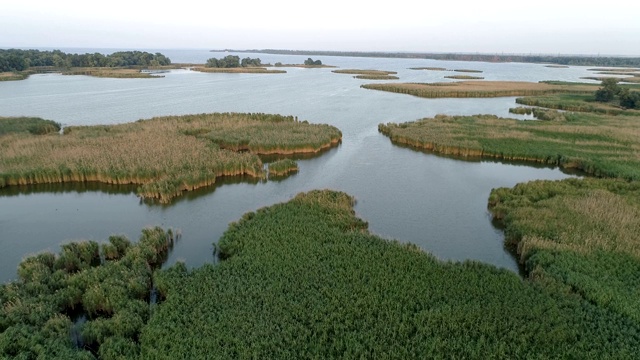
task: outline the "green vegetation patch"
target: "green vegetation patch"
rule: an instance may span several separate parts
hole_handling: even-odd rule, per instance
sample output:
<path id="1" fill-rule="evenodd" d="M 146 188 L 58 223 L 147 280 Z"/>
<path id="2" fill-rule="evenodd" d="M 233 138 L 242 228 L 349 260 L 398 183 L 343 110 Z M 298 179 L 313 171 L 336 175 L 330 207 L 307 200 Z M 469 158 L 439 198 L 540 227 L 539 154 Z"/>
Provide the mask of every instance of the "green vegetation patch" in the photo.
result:
<path id="1" fill-rule="evenodd" d="M 399 79 L 399 77 L 392 75 L 357 75 L 353 77 L 357 79 L 374 80 L 395 80 Z"/>
<path id="2" fill-rule="evenodd" d="M 398 73 L 394 71 L 374 70 L 369 70 L 349 69 L 341 69 L 337 70 L 333 70 L 332 73 L 345 74 L 359 75 L 380 76 L 385 76 L 397 74 Z"/>
<path id="3" fill-rule="evenodd" d="M 29 133 L 8 133 L 3 136 L 0 145 L 0 187 L 12 185 L 95 181 L 114 184 L 139 184 L 138 195 L 144 198 L 155 198 L 167 203 L 183 192 L 213 184 L 219 176 L 238 175 L 263 176 L 262 163 L 256 154 L 272 154 L 313 153 L 338 143 L 342 137 L 340 131 L 333 126 L 310 124 L 290 116 L 262 114 L 215 113 L 195 115 L 160 117 L 128 124 L 66 127 L 63 134 L 34 135 Z M 15 123 L 15 120 L 0 119 L 0 123 Z"/>
<path id="4" fill-rule="evenodd" d="M 542 107 L 560 110 L 580 112 L 586 112 L 611 115 L 623 115 L 640 116 L 640 111 L 631 109 L 626 109 L 622 108 L 618 105 L 611 103 L 596 102 L 593 94 L 556 94 L 554 95 L 548 95 L 531 97 L 517 98 L 516 103 L 524 105 Z"/>
<path id="5" fill-rule="evenodd" d="M 57 133 L 62 129 L 60 124 L 50 120 L 45 120 L 40 118 L 26 117 L 0 117 L 0 136 L 8 134 L 29 133 L 35 135 L 42 135 L 54 133 Z"/>
<path id="6" fill-rule="evenodd" d="M 132 359 L 139 354 L 138 336 L 152 313 L 148 300 L 152 286 L 152 270 L 157 267 L 165 260 L 174 240 L 172 232 L 157 228 L 143 229 L 139 242 L 133 244 L 123 236 L 111 236 L 108 243 L 101 244 L 91 241 L 87 241 L 64 244 L 59 254 L 45 253 L 31 256 L 23 260 L 18 267 L 18 280 L 0 286 L 0 358 L 34 359 L 38 358 L 93 359 L 93 353 L 104 359 L 112 359 L 114 354 Z M 87 322 L 77 325 L 73 324 L 72 314 L 85 314 Z"/>
<path id="7" fill-rule="evenodd" d="M 617 180 L 583 179 L 571 179 L 562 181 L 536 181 L 518 185 L 511 189 L 502 188 L 493 190 L 490 199 L 490 207 L 495 217 L 504 221 L 507 242 L 514 246 L 531 277 L 560 284 L 600 307 L 604 307 L 640 322 L 640 230 L 640 182 L 628 182 Z"/>
<path id="8" fill-rule="evenodd" d="M 438 67 L 413 67 L 408 69 L 415 70 L 421 70 L 438 71 L 444 71 L 448 70 L 446 68 Z"/>
<path id="9" fill-rule="evenodd" d="M 192 67 L 191 70 L 196 71 L 210 73 L 251 73 L 266 74 L 276 74 L 287 73 L 284 70 L 268 69 L 264 67 L 242 67 L 226 68 L 204 67 Z"/>
<path id="10" fill-rule="evenodd" d="M 527 96 L 531 96 L 560 93 L 587 93 L 591 94 L 597 89 L 592 85 L 519 82 L 505 81 L 461 81 L 459 82 L 437 83 L 393 83 L 389 84 L 381 83 L 360 85 L 362 88 L 392 92 L 411 95 L 428 98 L 471 98 L 494 97 Z"/>
<path id="11" fill-rule="evenodd" d="M 523 281 L 514 273 L 474 262 L 455 263 L 442 262 L 412 246 L 384 240 L 367 232 L 365 223 L 354 215 L 352 198 L 343 193 L 324 190 L 301 194 L 288 202 L 245 214 L 239 222 L 231 224 L 218 243 L 225 261 L 188 272 L 181 265 L 159 273 L 166 298 L 157 308 L 141 336 L 141 357 L 146 358 L 257 358 L 280 359 L 303 358 L 387 358 L 391 359 L 464 358 L 630 358 L 640 351 L 640 325 L 630 318 L 597 306 L 571 293 L 559 292 L 543 283 Z"/>
<path id="12" fill-rule="evenodd" d="M 468 157 L 487 157 L 507 160 L 528 161 L 555 165 L 565 168 L 575 168 L 597 176 L 640 180 L 640 122 L 637 117 L 629 116 L 620 117 L 577 113 L 566 113 L 554 121 L 523 121 L 499 118 L 491 115 L 461 116 L 439 116 L 401 124 L 379 124 L 379 131 L 387 136 L 395 143 L 404 144 L 444 154 Z"/>
<path id="13" fill-rule="evenodd" d="M 466 69 L 454 69 L 453 71 L 457 72 L 474 73 L 481 73 L 484 72 L 480 70 Z"/>
<path id="14" fill-rule="evenodd" d="M 269 177 L 274 176 L 278 177 L 285 176 L 298 171 L 298 166 L 295 160 L 289 159 L 281 159 L 268 164 L 269 173 Z"/>
<path id="15" fill-rule="evenodd" d="M 463 80 L 481 80 L 485 78 L 483 77 L 474 76 L 464 75 L 454 75 L 450 76 L 444 76 L 444 78 L 454 79 Z"/>

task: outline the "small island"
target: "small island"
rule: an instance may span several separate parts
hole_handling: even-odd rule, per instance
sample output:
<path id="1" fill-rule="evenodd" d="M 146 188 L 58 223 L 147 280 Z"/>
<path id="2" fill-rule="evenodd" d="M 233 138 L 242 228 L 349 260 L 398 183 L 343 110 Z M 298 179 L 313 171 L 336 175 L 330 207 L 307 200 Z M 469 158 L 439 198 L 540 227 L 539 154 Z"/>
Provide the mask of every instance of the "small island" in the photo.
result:
<path id="1" fill-rule="evenodd" d="M 393 80 L 400 79 L 396 76 L 393 75 L 398 73 L 394 71 L 374 70 L 370 70 L 348 69 L 342 69 L 338 70 L 333 70 L 332 73 L 342 74 L 346 74 L 357 75 L 353 77 L 357 79 L 380 80 Z"/>
<path id="2" fill-rule="evenodd" d="M 266 114 L 215 113 L 211 114 L 160 117 L 127 124 L 66 127 L 61 135 L 59 125 L 43 119 L 0 118 L 0 133 L 2 137 L 0 157 L 0 187 L 33 184 L 95 181 L 112 184 L 139 184 L 137 192 L 140 197 L 154 199 L 167 203 L 183 192 L 214 184 L 219 176 L 243 175 L 260 178 L 265 176 L 259 154 L 282 154 L 315 153 L 339 143 L 343 134 L 333 126 L 298 121 L 295 117 Z"/>
<path id="3" fill-rule="evenodd" d="M 190 69 L 195 71 L 211 73 L 250 73 L 271 74 L 286 73 L 286 71 L 268 69 L 262 65 L 261 60 L 258 58 L 253 59 L 248 57 L 241 60 L 239 56 L 229 55 L 221 59 L 215 58 L 209 58 L 204 66 L 195 66 Z"/>
<path id="4" fill-rule="evenodd" d="M 481 80 L 485 78 L 483 77 L 474 76 L 466 75 L 453 75 L 449 76 L 444 76 L 444 78 L 454 79 L 461 80 Z"/>
<path id="5" fill-rule="evenodd" d="M 459 82 L 419 83 L 368 84 L 364 84 L 360 86 L 365 89 L 378 90 L 413 95 L 415 96 L 429 98 L 444 98 L 448 97 L 457 98 L 505 97 L 514 96 L 528 96 L 558 93 L 593 93 L 598 84 L 566 83 L 542 83 L 507 81 L 461 81 Z"/>
<path id="6" fill-rule="evenodd" d="M 311 58 L 306 59 L 303 64 L 284 64 L 280 62 L 277 62 L 273 65 L 276 67 L 288 67 L 309 68 L 334 68 L 337 66 L 327 65 L 323 64 L 321 60 L 314 60 Z"/>

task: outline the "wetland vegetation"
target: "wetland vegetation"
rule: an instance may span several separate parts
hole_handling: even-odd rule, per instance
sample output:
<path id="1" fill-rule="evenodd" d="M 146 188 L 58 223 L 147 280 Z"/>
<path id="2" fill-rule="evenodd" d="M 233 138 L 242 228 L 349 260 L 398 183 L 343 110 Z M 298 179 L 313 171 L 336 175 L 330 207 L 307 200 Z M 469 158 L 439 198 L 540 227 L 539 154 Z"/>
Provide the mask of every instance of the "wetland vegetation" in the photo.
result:
<path id="1" fill-rule="evenodd" d="M 453 75 L 449 76 L 444 76 L 444 78 L 454 79 L 461 80 L 481 80 L 485 78 L 483 77 L 474 76 L 466 75 Z"/>
<path id="2" fill-rule="evenodd" d="M 396 76 L 393 75 L 398 73 L 394 71 L 374 70 L 347 69 L 340 69 L 338 70 L 334 70 L 331 72 L 341 74 L 347 74 L 356 75 L 353 77 L 357 79 L 378 80 L 395 80 L 400 79 Z"/>
<path id="3" fill-rule="evenodd" d="M 385 240 L 368 233 L 366 223 L 356 217 L 353 210 L 354 199 L 343 193 L 324 190 L 300 194 L 290 201 L 245 214 L 239 222 L 231 224 L 219 242 L 220 256 L 226 260 L 190 271 L 179 265 L 161 273 L 164 299 L 140 335 L 142 358 L 196 358 L 204 354 L 211 358 L 394 358 L 401 359 L 424 358 L 425 354 L 456 358 L 525 358 L 534 354 L 539 357 L 630 358 L 640 350 L 640 325 L 634 318 L 622 312 L 590 302 L 555 283 L 541 279 L 522 280 L 514 273 L 474 262 L 454 263 L 441 261 L 411 245 Z"/>
<path id="4" fill-rule="evenodd" d="M 569 84 L 541 83 L 507 81 L 461 81 L 459 82 L 425 83 L 397 83 L 367 84 L 361 85 L 361 88 L 406 94 L 428 98 L 443 98 L 447 97 L 458 98 L 506 97 L 513 96 L 528 96 L 561 93 L 569 93 L 592 94 L 595 90 L 594 85 L 586 84 Z"/>
<path id="5" fill-rule="evenodd" d="M 139 184 L 138 195 L 144 198 L 155 198 L 165 203 L 184 192 L 213 184 L 219 176 L 240 175 L 263 177 L 262 163 L 257 154 L 281 154 L 314 153 L 337 144 L 341 139 L 341 132 L 333 126 L 310 124 L 290 116 L 263 114 L 216 113 L 195 115 L 160 117 L 128 124 L 66 127 L 62 135 L 57 133 L 54 125 L 45 120 L 0 118 L 0 128 L 11 129 L 2 135 L 0 158 L 0 187 L 31 184 L 98 181 L 113 184 Z M 30 124 L 18 126 L 24 120 Z"/>

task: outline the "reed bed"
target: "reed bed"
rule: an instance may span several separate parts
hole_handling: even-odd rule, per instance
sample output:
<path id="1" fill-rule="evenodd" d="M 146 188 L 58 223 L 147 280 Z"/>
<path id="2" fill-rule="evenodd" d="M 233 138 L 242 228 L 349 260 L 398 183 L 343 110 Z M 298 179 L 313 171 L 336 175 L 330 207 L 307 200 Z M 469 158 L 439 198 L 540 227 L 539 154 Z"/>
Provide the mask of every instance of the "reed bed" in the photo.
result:
<path id="1" fill-rule="evenodd" d="M 444 71 L 448 70 L 446 68 L 438 67 L 413 67 L 408 69 L 415 70 L 421 70 L 438 71 Z"/>
<path id="2" fill-rule="evenodd" d="M 520 121 L 512 119 L 505 119 L 490 115 L 464 116 L 438 116 L 407 123 L 397 124 L 392 123 L 379 125 L 379 131 L 389 137 L 392 142 L 407 145 L 441 154 L 465 157 L 482 157 L 508 160 L 533 162 L 580 170 L 599 177 L 615 177 L 630 180 L 640 180 L 640 122 L 636 116 L 601 116 L 590 114 L 564 113 L 562 121 Z"/>
<path id="3" fill-rule="evenodd" d="M 203 67 L 198 66 L 196 67 L 192 67 L 191 70 L 196 71 L 208 73 L 242 73 L 273 74 L 277 74 L 286 73 L 286 71 L 284 70 L 268 69 L 264 67 L 247 67 L 225 68 Z"/>
<path id="4" fill-rule="evenodd" d="M 399 77 L 392 75 L 357 75 L 353 77 L 357 79 L 372 80 L 397 80 L 400 78 Z"/>
<path id="5" fill-rule="evenodd" d="M 369 233 L 365 222 L 355 216 L 353 198 L 343 193 L 324 190 L 300 194 L 290 201 L 245 214 L 238 222 L 232 223 L 217 244 L 225 260 L 190 271 L 180 265 L 158 273 L 166 299 L 157 307 L 140 337 L 142 358 L 257 358 L 272 359 L 311 358 L 393 358 L 404 359 L 443 358 L 519 358 L 531 355 L 542 358 L 629 358 L 640 352 L 640 323 L 538 281 L 524 281 L 511 272 L 475 262 L 443 262 L 411 245 L 385 240 Z"/>
<path id="6" fill-rule="evenodd" d="M 621 115 L 640 116 L 640 111 L 632 109 L 624 109 L 618 106 L 608 103 L 596 102 L 593 94 L 558 94 L 552 95 L 518 98 L 515 102 L 522 105 L 535 106 L 559 110 L 581 112 L 585 112 L 609 115 Z"/>
<path id="7" fill-rule="evenodd" d="M 153 75 L 146 73 L 142 73 L 139 69 L 123 68 L 97 67 L 99 68 L 91 67 L 86 68 L 73 68 L 60 72 L 64 75 L 83 75 L 96 77 L 111 78 L 160 78 L 163 76 Z"/>
<path id="8" fill-rule="evenodd" d="M 466 75 L 454 75 L 450 76 L 444 76 L 444 78 L 454 79 L 463 80 L 481 80 L 485 78 L 483 77 L 474 76 Z"/>
<path id="9" fill-rule="evenodd" d="M 372 76 L 383 75 L 393 75 L 398 73 L 394 71 L 374 70 L 369 70 L 349 69 L 341 69 L 337 70 L 334 70 L 331 72 L 341 74 L 362 75 L 368 75 Z"/>
<path id="10" fill-rule="evenodd" d="M 92 353 L 103 359 L 110 358 L 110 353 L 134 359 L 139 353 L 138 337 L 152 313 L 148 301 L 152 287 L 152 273 L 165 259 L 175 240 L 171 232 L 157 227 L 143 229 L 139 241 L 133 245 L 125 236 L 111 236 L 107 242 L 101 245 L 93 241 L 83 241 L 64 244 L 59 254 L 43 253 L 31 256 L 23 260 L 18 267 L 18 280 L 0 286 L 0 357 L 29 359 L 42 358 L 86 359 L 95 358 Z M 74 326 L 71 314 L 84 314 L 88 321 Z"/>
<path id="11" fill-rule="evenodd" d="M 545 67 L 550 68 L 569 68 L 569 66 L 565 65 L 545 65 Z"/>
<path id="12" fill-rule="evenodd" d="M 14 81 L 23 80 L 27 78 L 28 74 L 23 73 L 7 72 L 0 72 L 0 81 Z"/>
<path id="13" fill-rule="evenodd" d="M 286 176 L 299 170 L 297 163 L 291 159 L 281 159 L 268 164 L 269 177 L 274 176 L 279 177 Z"/>
<path id="14" fill-rule="evenodd" d="M 484 72 L 480 70 L 466 69 L 455 69 L 452 71 L 457 72 L 474 73 L 481 73 Z"/>
<path id="15" fill-rule="evenodd" d="M 122 125 L 66 127 L 63 135 L 54 134 L 37 136 L 21 133 L 6 134 L 0 144 L 0 187 L 31 184 L 98 181 L 113 184 L 139 184 L 138 195 L 144 198 L 152 198 L 166 203 L 183 192 L 214 184 L 219 176 L 247 175 L 254 177 L 263 177 L 262 163 L 256 154 L 286 154 L 315 152 L 338 143 L 342 137 L 339 129 L 326 125 L 317 125 L 298 121 L 293 117 L 265 114 L 216 113 L 195 115 L 161 117 Z"/>
<path id="16" fill-rule="evenodd" d="M 8 134 L 29 133 L 35 135 L 44 135 L 53 133 L 57 133 L 62 129 L 60 124 L 50 120 L 45 120 L 40 118 L 26 117 L 0 117 L 0 136 Z"/>
<path id="17" fill-rule="evenodd" d="M 428 98 L 472 98 L 495 97 L 526 96 L 531 96 L 560 93 L 587 93 L 592 94 L 596 89 L 590 85 L 582 85 L 578 84 L 574 85 L 524 82 L 490 81 L 460 81 L 462 82 L 440 83 L 404 83 L 382 84 L 367 84 L 361 85 L 362 88 L 406 94 Z"/>
<path id="18" fill-rule="evenodd" d="M 594 304 L 633 319 L 636 323 L 640 323 L 640 298 L 637 293 L 640 286 L 640 188 L 640 182 L 629 182 L 617 180 L 585 179 L 571 179 L 562 181 L 536 181 L 518 185 L 511 189 L 502 188 L 493 190 L 489 200 L 492 213 L 506 224 L 506 241 L 516 249 L 520 259 L 531 276 L 541 280 L 560 284 Z"/>

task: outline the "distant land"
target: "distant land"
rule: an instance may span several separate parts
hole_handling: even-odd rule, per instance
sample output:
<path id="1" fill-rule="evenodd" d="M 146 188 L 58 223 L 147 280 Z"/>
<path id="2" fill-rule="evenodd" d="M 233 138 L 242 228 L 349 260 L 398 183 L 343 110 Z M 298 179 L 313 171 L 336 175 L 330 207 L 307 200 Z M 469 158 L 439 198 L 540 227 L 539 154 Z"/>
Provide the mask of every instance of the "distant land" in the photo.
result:
<path id="1" fill-rule="evenodd" d="M 556 55 L 542 54 L 493 54 L 471 53 L 433 53 L 411 52 L 375 52 L 341 51 L 303 50 L 255 49 L 247 50 L 227 49 L 210 51 L 215 52 L 258 53 L 282 55 L 329 56 L 369 57 L 390 58 L 406 58 L 461 61 L 541 63 L 546 64 L 585 66 L 600 66 L 633 67 L 640 66 L 640 57 L 609 56 L 589 55 L 572 55 L 560 54 Z"/>

